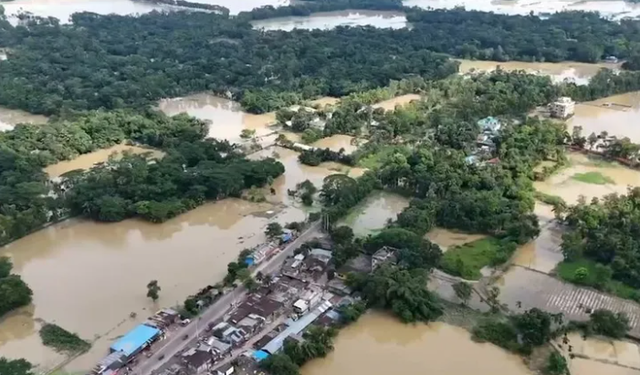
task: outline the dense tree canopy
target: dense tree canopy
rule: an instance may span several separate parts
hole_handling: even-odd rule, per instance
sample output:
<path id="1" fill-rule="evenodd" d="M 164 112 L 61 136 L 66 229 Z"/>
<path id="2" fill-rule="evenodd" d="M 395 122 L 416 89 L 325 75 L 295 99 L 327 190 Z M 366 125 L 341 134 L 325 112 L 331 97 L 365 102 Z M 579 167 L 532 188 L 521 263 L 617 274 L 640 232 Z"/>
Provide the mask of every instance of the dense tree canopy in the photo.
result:
<path id="1" fill-rule="evenodd" d="M 0 317 L 13 309 L 24 306 L 30 303 L 32 298 L 32 291 L 22 279 L 17 275 L 11 274 L 12 264 L 8 258 L 4 257 L 0 257 Z M 2 362 L 0 362 L 0 369 L 2 365 Z"/>
<path id="2" fill-rule="evenodd" d="M 23 359 L 15 360 L 10 360 L 0 356 L 0 373 L 4 375 L 31 375 L 34 373 L 30 370 L 32 369 L 32 365 L 28 362 Z"/>

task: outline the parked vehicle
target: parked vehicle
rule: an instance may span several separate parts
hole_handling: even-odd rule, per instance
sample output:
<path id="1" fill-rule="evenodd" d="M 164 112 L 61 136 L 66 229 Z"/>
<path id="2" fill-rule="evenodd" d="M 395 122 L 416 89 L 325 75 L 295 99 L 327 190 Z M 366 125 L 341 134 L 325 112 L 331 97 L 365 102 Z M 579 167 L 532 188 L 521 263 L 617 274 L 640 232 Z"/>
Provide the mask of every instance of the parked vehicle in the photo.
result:
<path id="1" fill-rule="evenodd" d="M 158 358 L 159 361 L 163 360 L 165 357 L 164 353 L 162 356 L 161 354 Z"/>
<path id="2" fill-rule="evenodd" d="M 187 334 L 185 334 L 182 338 L 183 341 L 188 339 L 189 335 Z"/>

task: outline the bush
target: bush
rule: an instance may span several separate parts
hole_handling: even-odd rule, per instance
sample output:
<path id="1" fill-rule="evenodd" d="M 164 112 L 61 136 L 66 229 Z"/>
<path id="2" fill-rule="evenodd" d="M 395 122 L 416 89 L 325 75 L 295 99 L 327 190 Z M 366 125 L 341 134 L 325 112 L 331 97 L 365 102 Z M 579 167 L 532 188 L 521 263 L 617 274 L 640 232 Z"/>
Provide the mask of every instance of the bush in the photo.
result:
<path id="1" fill-rule="evenodd" d="M 472 333 L 472 337 L 475 341 L 482 342 L 489 342 L 513 352 L 519 351 L 520 347 L 518 343 L 518 335 L 514 326 L 508 322 L 494 321 L 490 321 L 481 324 L 474 328 Z"/>
<path id="2" fill-rule="evenodd" d="M 569 374 L 569 372 L 566 360 L 562 355 L 555 351 L 550 354 L 548 358 L 546 368 L 545 366 L 544 373 L 547 375 L 562 375 Z"/>
<path id="3" fill-rule="evenodd" d="M 83 340 L 75 334 L 71 333 L 60 327 L 54 324 L 45 324 L 40 331 L 40 336 L 44 345 L 51 347 L 58 351 L 71 353 L 87 351 L 92 345 L 88 342 Z"/>
<path id="4" fill-rule="evenodd" d="M 618 339 L 624 337 L 630 329 L 628 317 L 623 313 L 614 313 L 608 310 L 600 309 L 595 311 L 591 314 L 589 324 L 590 328 L 593 333 Z"/>

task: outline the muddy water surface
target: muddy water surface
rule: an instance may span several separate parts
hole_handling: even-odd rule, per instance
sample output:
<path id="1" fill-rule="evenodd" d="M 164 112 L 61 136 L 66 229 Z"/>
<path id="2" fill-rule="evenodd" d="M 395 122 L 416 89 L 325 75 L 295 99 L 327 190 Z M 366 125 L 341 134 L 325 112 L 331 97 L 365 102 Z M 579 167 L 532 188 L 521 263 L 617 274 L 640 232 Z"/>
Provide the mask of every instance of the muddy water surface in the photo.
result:
<path id="1" fill-rule="evenodd" d="M 3 131 L 11 130 L 18 124 L 22 123 L 26 123 L 43 124 L 47 122 L 47 117 L 39 115 L 34 115 L 20 110 L 8 109 L 9 108 L 0 107 L 0 132 Z"/>
<path id="2" fill-rule="evenodd" d="M 109 158 L 111 156 L 118 158 L 122 157 L 123 153 L 126 152 L 137 154 L 149 153 L 151 158 L 161 158 L 164 154 L 162 151 L 135 146 L 121 144 L 105 149 L 99 150 L 86 154 L 80 156 L 72 160 L 60 162 L 47 167 L 45 171 L 52 178 L 58 177 L 68 172 L 79 169 L 88 169 L 98 163 L 106 162 Z"/>
<path id="3" fill-rule="evenodd" d="M 442 323 L 420 324 L 413 325 L 403 324 L 388 316 L 376 313 L 368 313 L 356 323 L 340 331 L 335 341 L 335 350 L 325 358 L 311 361 L 301 369 L 302 375 L 349 375 L 356 374 L 379 375 L 399 374 L 408 375 L 422 375 L 426 374 L 449 375 L 471 374 L 478 375 L 528 375 L 532 373 L 527 370 L 520 358 L 493 345 L 476 343 L 471 340 L 470 335 L 466 330 Z"/>
<path id="4" fill-rule="evenodd" d="M 385 110 L 394 110 L 397 105 L 402 106 L 411 102 L 412 101 L 421 99 L 421 96 L 417 94 L 408 94 L 404 95 L 398 96 L 388 100 L 382 101 L 372 106 L 375 108 L 382 108 Z"/>
<path id="5" fill-rule="evenodd" d="M 330 29 L 340 26 L 372 26 L 380 28 L 390 28 L 399 29 L 407 26 L 407 20 L 403 13 L 395 12 L 356 10 L 344 10 L 346 11 L 324 12 L 316 13 L 308 17 L 287 17 L 256 21 L 252 22 L 253 28 L 262 29 L 266 31 L 277 30 L 290 31 L 294 29 Z"/>
<path id="6" fill-rule="evenodd" d="M 83 356 L 68 366 L 70 370 L 87 370 L 104 355 L 111 340 L 127 331 L 135 323 L 128 318 L 131 312 L 138 313 L 138 320 L 142 320 L 160 307 L 174 305 L 184 300 L 186 296 L 206 285 L 218 282 L 226 274 L 226 264 L 234 259 L 242 249 L 256 245 L 264 240 L 263 229 L 270 220 L 277 220 L 282 223 L 304 219 L 304 214 L 300 210 L 283 208 L 266 203 L 259 204 L 235 199 L 227 199 L 219 202 L 207 204 L 163 224 L 152 224 L 136 220 L 129 220 L 112 224 L 104 224 L 80 220 L 72 220 L 52 226 L 17 241 L 2 249 L 0 255 L 10 255 L 16 270 L 34 290 L 34 317 L 55 323 L 88 339 L 93 339 L 96 335 L 103 336 L 88 355 Z M 24 357 L 37 363 L 41 361 L 42 352 L 38 345 L 36 329 L 29 328 L 27 319 L 9 319 L 0 324 L 0 338 L 9 337 L 0 347 L 0 356 Z M 154 304 L 145 295 L 145 284 L 156 278 L 162 289 L 158 303 Z M 22 351 L 26 342 L 35 345 L 28 351 Z M 23 337 L 13 340 L 13 332 L 22 332 Z"/>
<path id="7" fill-rule="evenodd" d="M 561 170 L 544 181 L 540 181 L 534 182 L 535 189 L 547 194 L 561 196 L 568 204 L 575 204 L 581 194 L 586 197 L 587 201 L 594 197 L 601 197 L 608 194 L 615 193 L 623 194 L 626 193 L 628 186 L 640 186 L 640 171 L 634 170 L 615 163 L 607 162 L 599 158 L 591 158 L 579 153 L 571 153 L 568 155 L 571 165 Z M 597 172 L 611 179 L 615 183 L 599 185 L 587 183 L 575 180 L 573 176 L 580 173 L 586 173 L 588 172 Z"/>
<path id="8" fill-rule="evenodd" d="M 310 146 L 318 148 L 328 148 L 333 151 L 338 152 L 342 149 L 344 149 L 345 154 L 350 154 L 358 149 L 358 144 L 353 142 L 355 138 L 351 136 L 341 134 L 337 134 L 332 136 L 321 139 L 311 144 Z"/>
<path id="9" fill-rule="evenodd" d="M 213 138 L 226 139 L 232 142 L 241 142 L 240 134 L 243 129 L 248 129 L 255 130 L 257 136 L 263 136 L 272 132 L 268 127 L 275 122 L 275 112 L 272 112 L 260 115 L 249 114 L 242 111 L 239 103 L 208 94 L 201 93 L 181 98 L 167 99 L 161 100 L 159 104 L 159 109 L 168 115 L 172 116 L 183 112 L 200 119 L 210 122 L 208 136 Z"/>
<path id="10" fill-rule="evenodd" d="M 592 337 L 584 340 L 581 335 L 577 333 L 568 335 L 569 343 L 572 347 L 572 353 L 593 360 L 604 361 L 617 364 L 622 366 L 626 366 L 640 369 L 640 347 L 633 342 L 620 340 L 613 340 L 602 338 L 598 338 Z M 567 346 L 563 346 L 564 354 L 568 356 L 569 354 Z M 562 344 L 559 339 L 556 344 Z"/>
<path id="11" fill-rule="evenodd" d="M 449 248 L 463 245 L 467 243 L 485 238 L 488 236 L 481 234 L 471 234 L 453 231 L 443 228 L 435 227 L 424 236 L 430 241 L 439 245 L 442 250 L 445 251 Z"/>
<path id="12" fill-rule="evenodd" d="M 474 10 L 489 11 L 506 14 L 521 14 L 525 15 L 531 12 L 535 14 L 550 14 L 564 10 L 574 10 L 597 11 L 606 16 L 617 19 L 625 17 L 635 17 L 640 16 L 640 5 L 620 0 L 606 1 L 562 0 L 545 0 L 541 1 L 521 0 L 457 0 L 453 1 L 445 0 L 405 0 L 402 5 L 409 6 L 416 6 L 424 8 L 434 8 L 438 9 L 447 8 L 452 8 L 458 6 L 463 6 L 468 10 Z"/>
<path id="13" fill-rule="evenodd" d="M 466 73 L 474 71 L 484 71 L 489 72 L 495 70 L 498 66 L 502 69 L 508 71 L 523 70 L 530 73 L 550 76 L 554 82 L 561 82 L 567 80 L 580 84 L 587 84 L 591 78 L 602 68 L 619 69 L 620 64 L 592 64 L 576 62 L 550 63 L 543 63 L 521 62 L 515 61 L 503 62 L 468 60 L 461 59 L 459 69 L 461 73 Z"/>
<path id="14" fill-rule="evenodd" d="M 346 225 L 352 228 L 356 236 L 365 236 L 377 230 L 383 229 L 389 220 L 395 220 L 398 214 L 409 205 L 409 200 L 402 196 L 393 193 L 385 192 L 375 192 L 365 199 L 366 200 L 352 210 L 348 216 L 339 225 Z"/>
<path id="15" fill-rule="evenodd" d="M 596 361 L 579 358 L 573 358 L 570 363 L 570 370 L 572 375 L 640 375 L 640 370 L 631 369 L 611 364 L 608 364 Z"/>
<path id="16" fill-rule="evenodd" d="M 567 123 L 570 132 L 574 126 L 580 126 L 583 128 L 582 135 L 587 136 L 593 132 L 597 135 L 603 131 L 607 131 L 609 135 L 620 138 L 627 137 L 636 143 L 640 143 L 640 92 L 632 92 L 632 93 L 617 95 L 600 99 L 595 101 L 577 104 L 575 110 L 575 114 Z"/>
<path id="17" fill-rule="evenodd" d="M 541 228 L 540 233 L 534 240 L 524 245 L 517 249 L 512 258 L 512 262 L 517 265 L 546 273 L 550 272 L 555 268 L 557 264 L 563 260 L 563 256 L 560 248 L 562 241 L 562 229 L 553 221 L 555 216 L 551 206 L 537 201 L 534 212 L 538 217 L 539 223 Z"/>

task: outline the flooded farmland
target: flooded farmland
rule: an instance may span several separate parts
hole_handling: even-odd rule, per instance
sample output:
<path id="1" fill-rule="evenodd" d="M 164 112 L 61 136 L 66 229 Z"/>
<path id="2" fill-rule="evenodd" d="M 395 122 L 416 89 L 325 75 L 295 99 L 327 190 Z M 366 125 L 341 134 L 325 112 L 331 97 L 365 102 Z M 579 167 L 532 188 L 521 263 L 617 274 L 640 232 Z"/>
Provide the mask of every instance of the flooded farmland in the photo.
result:
<path id="1" fill-rule="evenodd" d="M 383 229 L 386 225 L 388 220 L 395 220 L 398 214 L 409 205 L 409 200 L 402 196 L 393 193 L 380 191 L 381 192 L 374 192 L 355 208 L 351 211 L 349 215 L 342 220 L 339 225 L 345 225 L 352 228 L 356 236 L 365 236 L 377 230 Z"/>
<path id="2" fill-rule="evenodd" d="M 462 74 L 477 71 L 484 71 L 489 72 L 495 70 L 499 67 L 506 71 L 512 71 L 523 70 L 529 73 L 550 76 L 554 82 L 562 82 L 566 80 L 582 85 L 588 84 L 589 80 L 601 69 L 605 68 L 614 69 L 619 69 L 621 64 L 592 64 L 576 62 L 551 63 L 527 62 L 512 61 L 506 62 L 484 61 L 459 59 L 460 65 L 459 70 Z"/>
<path id="3" fill-rule="evenodd" d="M 11 130 L 18 124 L 22 123 L 26 123 L 43 124 L 47 122 L 47 117 L 39 115 L 35 115 L 19 110 L 9 109 L 4 107 L 0 107 L 0 132 L 5 131 Z"/>
<path id="4" fill-rule="evenodd" d="M 402 374 L 407 375 L 422 375 L 426 373 L 442 375 L 457 375 L 464 374 L 487 375 L 503 374 L 514 375 L 527 375 L 532 374 L 523 363 L 521 358 L 493 345 L 476 343 L 471 340 L 469 332 L 461 328 L 442 323 L 418 324 L 403 324 L 386 315 L 378 313 L 367 313 L 356 323 L 340 331 L 335 341 L 335 350 L 325 358 L 313 360 L 300 369 L 303 375 L 350 375 L 354 373 L 372 375 Z"/>
<path id="5" fill-rule="evenodd" d="M 125 152 L 137 154 L 149 153 L 151 158 L 160 158 L 164 155 L 161 151 L 135 146 L 121 144 L 105 149 L 99 150 L 86 154 L 80 156 L 72 160 L 64 161 L 49 166 L 44 170 L 49 176 L 51 178 L 56 178 L 68 172 L 79 169 L 88 169 L 98 163 L 106 162 L 109 158 L 111 156 L 118 158 Z"/>
<path id="6" fill-rule="evenodd" d="M 290 31 L 296 29 L 330 29 L 340 26 L 372 26 L 380 28 L 392 28 L 397 29 L 407 27 L 407 21 L 404 13 L 385 11 L 347 10 L 346 11 L 320 12 L 307 17 L 287 17 L 256 21 L 252 22 L 253 27 L 267 31 L 275 30 Z"/>
<path id="7" fill-rule="evenodd" d="M 426 239 L 438 245 L 444 252 L 449 248 L 463 245 L 467 243 L 485 238 L 488 236 L 481 234 L 471 234 L 449 230 L 448 229 L 436 227 L 429 231 L 425 236 Z"/>
<path id="8" fill-rule="evenodd" d="M 587 136 L 593 132 L 597 135 L 604 131 L 608 132 L 608 134 L 619 138 L 628 137 L 632 141 L 640 144 L 640 91 L 630 93 L 612 96 L 594 101 L 577 104 L 575 108 L 575 115 L 566 122 L 570 131 L 575 126 L 580 126 L 583 128 L 582 135 Z"/>
<path id="9" fill-rule="evenodd" d="M 333 151 L 338 152 L 342 149 L 344 149 L 345 154 L 350 154 L 357 150 L 358 144 L 354 137 L 346 135 L 341 134 L 337 134 L 332 136 L 321 139 L 311 144 L 310 146 L 318 148 L 328 148 Z"/>

